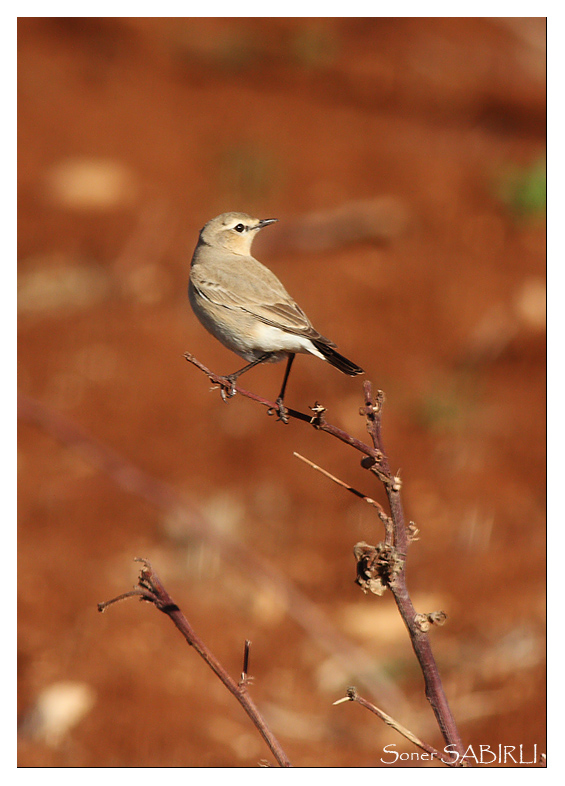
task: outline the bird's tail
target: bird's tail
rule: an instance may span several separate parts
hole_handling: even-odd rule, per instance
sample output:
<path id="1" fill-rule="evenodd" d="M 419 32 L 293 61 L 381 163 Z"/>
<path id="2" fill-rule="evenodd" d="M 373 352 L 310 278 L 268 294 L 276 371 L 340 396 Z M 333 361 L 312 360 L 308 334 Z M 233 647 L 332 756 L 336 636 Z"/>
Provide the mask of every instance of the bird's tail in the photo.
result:
<path id="1" fill-rule="evenodd" d="M 355 376 L 364 373 L 363 369 L 361 368 L 345 357 L 337 352 L 334 348 L 323 342 L 316 340 L 311 340 L 316 349 L 324 356 L 325 360 L 342 372 L 350 376 Z"/>

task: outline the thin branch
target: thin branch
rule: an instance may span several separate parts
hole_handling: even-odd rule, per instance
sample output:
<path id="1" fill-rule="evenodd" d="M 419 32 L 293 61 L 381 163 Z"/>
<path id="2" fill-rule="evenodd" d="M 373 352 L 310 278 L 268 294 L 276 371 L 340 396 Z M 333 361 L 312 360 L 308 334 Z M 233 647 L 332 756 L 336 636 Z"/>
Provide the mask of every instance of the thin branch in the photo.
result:
<path id="1" fill-rule="evenodd" d="M 330 473 L 324 469 L 295 451 L 293 455 L 341 487 L 362 499 L 369 505 L 377 510 L 377 514 L 387 528 L 390 524 L 390 519 L 387 515 L 383 507 L 376 501 Z"/>
<path id="2" fill-rule="evenodd" d="M 266 560 L 260 552 L 215 527 L 214 523 L 171 486 L 143 470 L 106 444 L 96 439 L 66 416 L 23 394 L 18 394 L 18 417 L 41 428 L 65 445 L 78 450 L 85 459 L 105 473 L 119 488 L 144 500 L 169 515 L 173 513 L 185 536 L 197 537 L 262 588 L 266 585 L 272 588 L 287 613 L 322 650 L 327 653 L 368 692 L 402 708 L 407 714 L 411 710 L 405 696 L 384 672 L 379 673 L 371 656 L 361 647 L 351 642 L 338 631 L 324 612 L 285 575 Z"/>
<path id="3" fill-rule="evenodd" d="M 382 391 L 378 391 L 375 404 L 373 404 L 372 386 L 369 381 L 364 381 L 365 405 L 364 410 L 367 422 L 367 428 L 371 436 L 374 447 L 382 456 L 378 473 L 379 479 L 385 474 L 384 485 L 388 497 L 393 525 L 393 545 L 398 569 L 391 572 L 389 586 L 409 634 L 414 651 L 418 659 L 424 677 L 426 697 L 429 701 L 446 742 L 454 747 L 455 752 L 461 757 L 464 753 L 464 747 L 446 697 L 437 665 L 432 651 L 431 644 L 409 595 L 406 582 L 406 562 L 409 540 L 409 535 L 406 527 L 401 495 L 401 486 L 400 477 L 392 475 L 382 441 L 381 421 L 384 398 Z"/>
<path id="4" fill-rule="evenodd" d="M 140 596 L 142 600 L 151 602 L 171 619 L 187 641 L 197 652 L 239 702 L 258 730 L 281 767 L 292 767 L 289 759 L 276 738 L 271 731 L 251 698 L 247 689 L 249 682 L 246 674 L 249 642 L 246 642 L 246 656 L 244 670 L 246 678 L 236 683 L 226 670 L 196 633 L 182 612 L 164 587 L 159 578 L 147 560 L 139 558 L 135 561 L 143 563 L 138 582 L 138 589 L 129 593 L 125 593 L 112 600 L 99 604 L 99 610 L 103 611 L 111 604 L 127 597 Z"/>
<path id="5" fill-rule="evenodd" d="M 372 448 L 341 429 L 326 423 L 324 416 L 325 409 L 317 405 L 313 408 L 314 417 L 310 418 L 303 413 L 288 409 L 289 417 L 308 423 L 348 444 L 365 455 L 361 463 L 363 467 L 375 474 L 385 487 L 391 512 L 392 526 L 386 529 L 387 539 L 384 549 L 381 544 L 373 547 L 374 558 L 369 554 L 370 548 L 365 543 L 360 551 L 362 561 L 358 562 L 358 579 L 360 564 L 362 571 L 367 570 L 367 586 L 389 586 L 409 634 L 412 646 L 420 664 L 425 683 L 425 692 L 446 743 L 454 749 L 454 759 L 464 756 L 464 747 L 446 697 L 427 633 L 421 623 L 408 592 L 406 582 L 406 560 L 410 537 L 405 522 L 403 507 L 400 493 L 402 484 L 399 476 L 392 474 L 382 441 L 381 418 L 385 394 L 379 390 L 374 404 L 371 381 L 364 381 L 364 405 L 359 412 L 365 416 L 367 428 L 372 440 Z M 208 376 L 210 380 L 221 386 L 221 391 L 232 390 L 230 381 L 212 372 L 187 352 L 184 357 Z M 276 404 L 238 387 L 237 392 L 275 411 Z"/>
<path id="6" fill-rule="evenodd" d="M 325 409 L 317 404 L 312 408 L 312 417 L 294 410 L 288 409 L 289 417 L 309 424 L 318 430 L 322 430 L 362 453 L 365 457 L 361 463 L 364 468 L 373 472 L 384 485 L 389 501 L 393 526 L 387 528 L 387 539 L 384 550 L 380 545 L 374 546 L 375 558 L 371 559 L 366 543 L 361 550 L 363 568 L 380 571 L 377 580 L 391 589 L 400 613 L 409 633 L 412 645 L 424 675 L 425 691 L 445 740 L 455 751 L 454 758 L 463 756 L 464 748 L 448 704 L 428 637 L 408 593 L 405 576 L 407 551 L 410 539 L 406 526 L 400 493 L 402 484 L 399 477 L 392 475 L 387 457 L 383 449 L 381 431 L 381 417 L 384 395 L 380 390 L 373 405 L 372 384 L 366 380 L 364 384 L 365 404 L 361 411 L 366 417 L 367 427 L 373 443 L 372 447 L 339 428 L 326 422 L 324 415 Z M 221 392 L 232 391 L 231 381 L 211 371 L 187 352 L 185 358 L 208 376 L 211 381 L 220 386 Z M 273 414 L 277 409 L 277 404 L 236 386 L 236 392 L 266 407 Z M 160 497 L 163 487 L 153 481 Z M 286 605 L 292 613 L 292 602 Z M 33 410 L 38 404 L 29 402 Z"/>
<path id="7" fill-rule="evenodd" d="M 374 460 L 377 464 L 381 461 L 382 457 L 379 451 L 341 429 L 325 421 L 324 415 L 325 409 L 317 404 L 312 407 L 312 415 L 288 408 L 288 414 L 289 418 L 308 423 L 318 430 L 326 432 L 354 448 Z M 234 391 L 240 395 L 250 399 L 264 406 L 272 414 L 276 413 L 277 409 L 276 403 L 242 388 L 237 385 L 232 387 L 232 383 L 224 376 L 216 374 L 206 367 L 191 354 L 187 352 L 184 355 L 185 359 L 205 373 L 211 381 L 219 386 L 222 391 Z"/>
<path id="8" fill-rule="evenodd" d="M 443 757 L 442 753 L 432 746 L 424 742 L 404 726 L 390 716 L 375 705 L 358 695 L 356 688 L 352 687 L 347 690 L 347 695 L 332 703 L 336 705 L 349 701 L 354 701 L 375 714 L 388 725 L 415 745 L 424 751 L 448 766 L 452 767 L 457 766 L 468 766 L 464 760 L 455 761 L 451 758 L 447 759 Z"/>

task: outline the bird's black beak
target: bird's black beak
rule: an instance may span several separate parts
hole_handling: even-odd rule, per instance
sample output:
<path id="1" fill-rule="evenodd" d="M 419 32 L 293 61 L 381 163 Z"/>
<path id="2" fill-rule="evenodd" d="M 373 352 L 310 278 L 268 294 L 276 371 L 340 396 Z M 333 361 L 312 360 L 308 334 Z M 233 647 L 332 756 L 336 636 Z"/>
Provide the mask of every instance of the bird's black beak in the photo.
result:
<path id="1" fill-rule="evenodd" d="M 274 218 L 270 218 L 272 219 L 266 219 L 260 220 L 259 224 L 254 228 L 257 229 L 261 229 L 266 226 L 270 224 L 274 223 L 278 221 L 278 219 Z"/>

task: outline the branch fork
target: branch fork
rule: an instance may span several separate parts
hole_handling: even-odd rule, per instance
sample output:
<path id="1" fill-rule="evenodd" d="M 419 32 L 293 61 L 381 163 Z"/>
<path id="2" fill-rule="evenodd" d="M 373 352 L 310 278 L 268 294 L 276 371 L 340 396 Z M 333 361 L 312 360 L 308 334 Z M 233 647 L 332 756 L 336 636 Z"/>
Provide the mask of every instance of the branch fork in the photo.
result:
<path id="1" fill-rule="evenodd" d="M 246 641 L 245 645 L 243 667 L 239 683 L 235 681 L 196 633 L 182 612 L 167 591 L 148 560 L 141 558 L 135 560 L 142 563 L 137 588 L 108 601 L 98 604 L 98 608 L 101 612 L 114 603 L 132 597 L 138 597 L 142 600 L 153 603 L 157 609 L 169 616 L 186 640 L 197 652 L 239 702 L 252 721 L 267 744 L 280 767 L 292 767 L 290 761 L 278 741 L 269 728 L 250 696 L 247 688 L 251 681 L 248 672 L 250 641 Z"/>
<path id="2" fill-rule="evenodd" d="M 359 411 L 366 421 L 366 427 L 373 445 L 368 445 L 345 431 L 328 423 L 317 403 L 312 409 L 319 417 L 314 419 L 303 413 L 288 408 L 288 417 L 303 421 L 337 438 L 363 454 L 361 466 L 376 475 L 385 488 L 390 508 L 390 517 L 382 508 L 377 511 L 385 529 L 385 541 L 374 546 L 363 542 L 354 547 L 357 564 L 357 581 L 363 589 L 380 594 L 388 587 L 392 593 L 407 630 L 423 674 L 426 694 L 446 743 L 452 747 L 459 759 L 464 756 L 465 750 L 454 719 L 448 704 L 427 632 L 431 619 L 416 612 L 406 585 L 406 562 L 408 547 L 417 538 L 417 527 L 411 522 L 406 526 L 401 496 L 402 484 L 400 476 L 391 472 L 382 437 L 382 414 L 385 398 L 383 391 L 378 390 L 374 398 L 372 384 L 368 379 L 363 384 L 364 404 Z M 202 371 L 213 381 L 221 383 L 223 379 L 209 370 L 189 353 L 184 357 Z M 236 391 L 270 409 L 276 409 L 275 403 L 235 386 Z M 313 465 L 332 480 L 368 502 L 371 498 Z"/>

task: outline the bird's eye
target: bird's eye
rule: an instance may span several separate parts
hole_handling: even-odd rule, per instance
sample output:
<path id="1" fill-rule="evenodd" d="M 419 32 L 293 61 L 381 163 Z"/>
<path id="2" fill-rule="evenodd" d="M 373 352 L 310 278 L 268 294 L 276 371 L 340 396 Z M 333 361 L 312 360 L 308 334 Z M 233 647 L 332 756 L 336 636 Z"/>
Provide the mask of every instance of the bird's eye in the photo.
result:
<path id="1" fill-rule="evenodd" d="M 239 224 L 235 226 L 235 230 L 240 233 L 241 233 L 245 230 L 245 226 L 243 224 L 239 223 Z"/>

